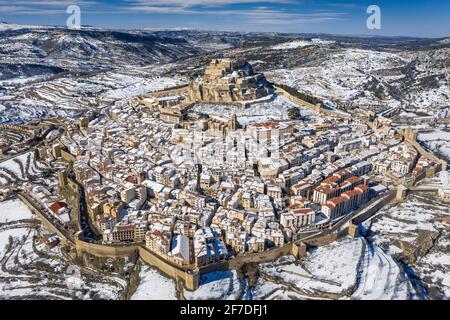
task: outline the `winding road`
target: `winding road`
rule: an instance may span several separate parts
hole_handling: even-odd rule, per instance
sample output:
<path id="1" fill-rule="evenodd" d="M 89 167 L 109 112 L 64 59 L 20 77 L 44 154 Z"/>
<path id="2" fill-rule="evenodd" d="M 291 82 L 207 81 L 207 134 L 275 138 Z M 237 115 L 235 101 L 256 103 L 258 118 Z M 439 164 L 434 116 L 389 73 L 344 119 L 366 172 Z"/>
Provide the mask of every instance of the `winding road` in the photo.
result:
<path id="1" fill-rule="evenodd" d="M 408 297 L 408 280 L 403 278 L 401 269 L 390 256 L 385 253 L 381 248 L 365 240 L 365 252 L 359 265 L 357 287 L 351 299 L 362 300 L 390 300 L 397 299 L 406 300 Z"/>

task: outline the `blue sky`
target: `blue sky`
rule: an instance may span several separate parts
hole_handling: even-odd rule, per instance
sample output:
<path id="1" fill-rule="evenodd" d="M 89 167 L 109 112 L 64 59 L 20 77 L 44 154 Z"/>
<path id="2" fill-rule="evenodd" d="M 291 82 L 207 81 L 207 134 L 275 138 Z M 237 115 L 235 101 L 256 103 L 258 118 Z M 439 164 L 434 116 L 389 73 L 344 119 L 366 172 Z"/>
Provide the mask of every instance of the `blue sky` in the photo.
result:
<path id="1" fill-rule="evenodd" d="M 409 0 L 371 0 L 367 1 L 345 0 L 324 1 L 316 0 L 143 0 L 0 0 L 0 21 L 11 23 L 47 25 L 64 25 L 68 16 L 66 9 L 68 5 L 77 4 L 81 9 L 81 24 L 109 28 L 190 28 L 208 30 L 253 31 L 264 31 L 306 33 L 321 33 L 400 36 L 443 37 L 450 36 L 450 0 L 431 0 L 427 1 Z M 365 22 L 369 16 L 366 12 L 368 5 L 378 5 L 381 10 L 382 30 L 368 30 Z"/>

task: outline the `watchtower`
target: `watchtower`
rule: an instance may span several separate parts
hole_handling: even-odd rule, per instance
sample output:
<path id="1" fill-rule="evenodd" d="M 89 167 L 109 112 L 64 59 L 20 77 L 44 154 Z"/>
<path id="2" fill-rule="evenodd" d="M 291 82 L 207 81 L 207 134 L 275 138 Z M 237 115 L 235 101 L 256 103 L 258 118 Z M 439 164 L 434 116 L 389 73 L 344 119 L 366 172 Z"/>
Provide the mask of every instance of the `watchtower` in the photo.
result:
<path id="1" fill-rule="evenodd" d="M 397 186 L 396 200 L 400 202 L 403 202 L 406 198 L 408 192 L 408 188 L 405 186 L 401 184 Z"/>

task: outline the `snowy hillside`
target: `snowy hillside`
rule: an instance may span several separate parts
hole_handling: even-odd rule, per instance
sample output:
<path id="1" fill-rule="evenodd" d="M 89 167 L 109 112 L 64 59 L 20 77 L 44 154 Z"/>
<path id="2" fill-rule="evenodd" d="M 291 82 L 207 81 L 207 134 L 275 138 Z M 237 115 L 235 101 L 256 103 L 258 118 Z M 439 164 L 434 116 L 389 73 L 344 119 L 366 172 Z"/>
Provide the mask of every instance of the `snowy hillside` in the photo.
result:
<path id="1" fill-rule="evenodd" d="M 0 299 L 5 300 L 23 299 L 38 300 L 42 299 L 65 300 L 90 299 L 120 299 L 122 293 L 125 288 L 122 280 L 113 276 L 93 275 L 87 272 L 82 272 L 80 277 L 69 276 L 66 271 L 70 264 L 61 253 L 59 246 L 49 249 L 43 244 L 37 243 L 36 238 L 40 232 L 45 232 L 26 205 L 18 200 L 5 201 L 0 203 L 0 259 L 1 263 L 0 274 Z"/>
<path id="2" fill-rule="evenodd" d="M 448 276 L 450 268 L 450 256 L 448 252 L 448 234 L 450 210 L 450 205 L 442 202 L 435 195 L 428 193 L 409 194 L 405 203 L 389 208 L 382 209 L 372 221 L 367 221 L 363 224 L 368 228 L 378 246 L 384 248 L 388 254 L 396 257 L 409 266 L 408 271 L 415 280 L 414 284 L 420 296 L 435 299 L 450 298 L 450 280 Z M 439 177 L 429 181 L 424 181 L 424 185 L 440 185 Z"/>
<path id="3" fill-rule="evenodd" d="M 320 55 L 315 59 L 301 66 L 290 69 L 278 69 L 270 71 L 267 77 L 273 81 L 289 85 L 311 94 L 332 100 L 340 106 L 351 110 L 357 107 L 374 110 L 378 112 L 393 108 L 409 113 L 413 116 L 417 114 L 435 114 L 441 112 L 443 116 L 447 116 L 450 105 L 450 77 L 446 68 L 450 54 L 450 48 L 433 51 L 423 51 L 391 52 L 349 48 L 350 49 L 337 49 L 328 51 L 325 56 Z"/>

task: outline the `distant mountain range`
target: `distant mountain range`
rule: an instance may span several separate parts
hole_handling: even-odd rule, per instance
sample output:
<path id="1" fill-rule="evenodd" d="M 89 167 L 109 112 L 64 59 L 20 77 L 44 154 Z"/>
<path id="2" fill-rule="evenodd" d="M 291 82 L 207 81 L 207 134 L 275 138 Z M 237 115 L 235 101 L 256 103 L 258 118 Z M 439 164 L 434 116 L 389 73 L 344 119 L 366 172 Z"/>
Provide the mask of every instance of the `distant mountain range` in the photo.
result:
<path id="1" fill-rule="evenodd" d="M 77 83 L 76 90 L 95 99 L 95 94 L 87 94 L 94 88 L 100 92 L 107 90 L 117 90 L 113 96 L 122 96 L 121 87 L 126 87 L 127 96 L 132 92 L 139 92 L 150 80 L 157 84 L 157 77 L 166 77 L 165 83 L 172 79 L 187 81 L 191 77 L 199 74 L 212 57 L 237 58 L 253 62 L 256 72 L 265 72 L 270 81 L 286 84 L 313 95 L 332 100 L 337 107 L 350 111 L 359 107 L 411 119 L 420 116 L 431 115 L 448 118 L 450 105 L 450 38 L 430 39 L 399 37 L 345 36 L 313 33 L 297 34 L 204 31 L 186 29 L 170 30 L 113 30 L 89 27 L 77 31 L 61 27 L 0 24 L 0 92 L 6 92 L 7 98 L 0 101 L 18 119 L 24 115 L 19 110 L 36 108 L 36 104 L 41 105 L 40 114 L 47 114 L 49 110 L 45 105 L 49 103 L 61 108 L 82 109 L 89 105 L 89 101 L 81 101 L 77 95 L 67 95 L 66 90 L 72 90 Z M 43 100 L 42 90 L 49 94 L 54 88 L 63 88 L 58 99 Z M 66 103 L 54 104 L 60 98 Z"/>
<path id="2" fill-rule="evenodd" d="M 20 76 L 34 76 L 38 74 L 58 73 L 66 71 L 79 72 L 89 72 L 114 68 L 121 65 L 146 65 L 156 63 L 176 62 L 186 58 L 210 52 L 233 48 L 271 45 L 299 38 L 319 37 L 319 34 L 307 34 L 301 35 L 291 34 L 203 31 L 198 31 L 185 29 L 157 31 L 153 30 L 112 30 L 88 27 L 80 30 L 71 30 L 66 28 L 53 26 L 31 26 L 0 23 L 0 81 Z M 444 46 L 448 45 L 448 39 L 418 39 L 399 37 L 395 38 L 377 37 L 358 37 L 327 35 L 320 34 L 321 38 L 327 40 L 336 40 L 349 46 L 357 46 L 362 48 L 387 46 L 391 48 L 403 47 L 416 49 L 425 46 Z"/>

